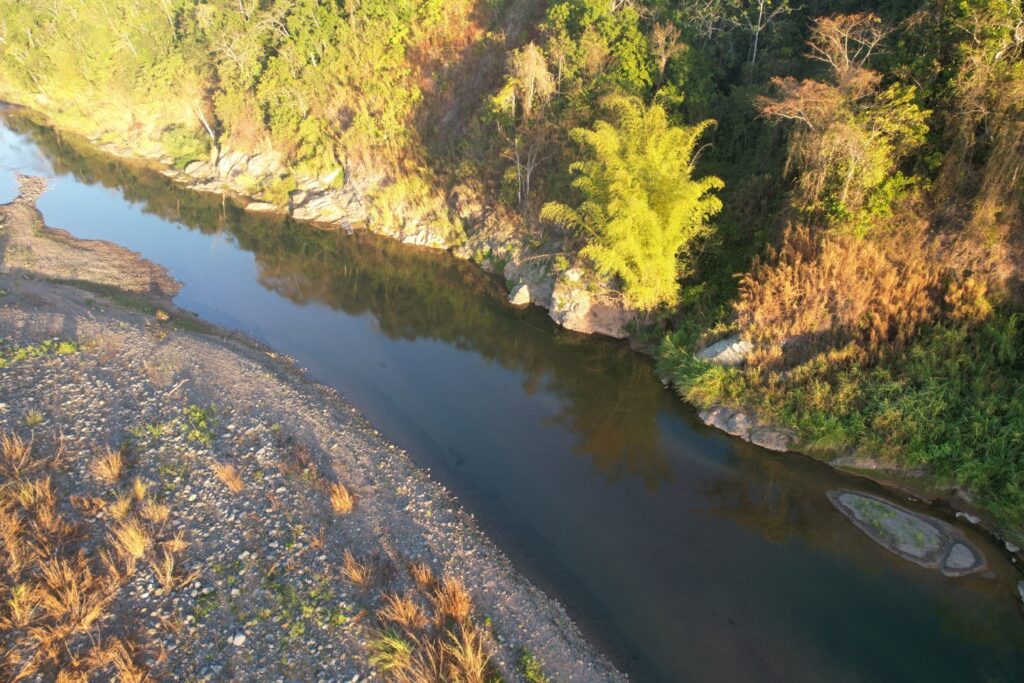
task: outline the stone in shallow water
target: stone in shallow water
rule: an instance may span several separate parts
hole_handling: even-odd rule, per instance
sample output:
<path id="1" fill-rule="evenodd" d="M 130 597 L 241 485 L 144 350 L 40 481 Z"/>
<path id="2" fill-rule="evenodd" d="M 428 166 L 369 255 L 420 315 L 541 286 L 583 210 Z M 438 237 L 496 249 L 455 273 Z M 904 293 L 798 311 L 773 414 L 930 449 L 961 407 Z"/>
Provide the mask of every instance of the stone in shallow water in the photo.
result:
<path id="1" fill-rule="evenodd" d="M 955 571 L 961 571 L 970 569 L 977 564 L 977 559 L 974 554 L 968 547 L 961 543 L 957 543 L 953 545 L 945 559 L 944 563 L 944 567 Z"/>
<path id="2" fill-rule="evenodd" d="M 877 543 L 891 552 L 924 567 L 937 569 L 950 576 L 959 576 L 981 570 L 985 567 L 984 555 L 952 526 L 936 518 L 911 511 L 871 495 L 845 491 L 830 491 L 827 495 L 832 503 L 862 531 Z"/>

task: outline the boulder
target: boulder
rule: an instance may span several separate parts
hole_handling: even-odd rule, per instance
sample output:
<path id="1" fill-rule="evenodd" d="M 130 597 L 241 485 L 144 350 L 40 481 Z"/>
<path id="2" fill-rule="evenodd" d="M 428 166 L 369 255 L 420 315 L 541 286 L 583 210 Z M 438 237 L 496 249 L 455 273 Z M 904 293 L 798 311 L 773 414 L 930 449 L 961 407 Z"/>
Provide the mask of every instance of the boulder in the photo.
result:
<path id="1" fill-rule="evenodd" d="M 188 175 L 197 178 L 206 178 L 211 174 L 212 168 L 210 164 L 204 161 L 193 161 L 186 165 L 183 170 Z"/>
<path id="2" fill-rule="evenodd" d="M 524 283 L 520 283 L 514 287 L 509 297 L 509 302 L 515 306 L 528 306 L 531 302 L 530 290 L 528 285 Z"/>
<path id="3" fill-rule="evenodd" d="M 619 339 L 628 337 L 625 326 L 635 318 L 635 314 L 623 306 L 621 302 L 597 296 L 572 282 L 562 279 L 555 285 L 550 312 L 550 317 L 557 323 L 568 329 L 589 334 L 600 334 Z"/>
<path id="4" fill-rule="evenodd" d="M 738 334 L 716 342 L 701 350 L 697 353 L 697 357 L 708 362 L 727 367 L 739 367 L 744 365 L 753 347 L 751 343 L 741 339 Z"/>
<path id="5" fill-rule="evenodd" d="M 790 447 L 795 440 L 795 434 L 790 430 L 782 428 L 764 425 L 759 425 L 750 431 L 749 441 L 754 444 L 768 450 L 779 452 L 785 452 L 789 451 Z"/>
<path id="6" fill-rule="evenodd" d="M 734 436 L 737 436 L 745 440 L 750 440 L 750 436 L 756 424 L 751 412 L 731 408 L 724 406 L 716 406 L 710 409 L 700 412 L 699 415 L 706 425 L 714 427 Z"/>

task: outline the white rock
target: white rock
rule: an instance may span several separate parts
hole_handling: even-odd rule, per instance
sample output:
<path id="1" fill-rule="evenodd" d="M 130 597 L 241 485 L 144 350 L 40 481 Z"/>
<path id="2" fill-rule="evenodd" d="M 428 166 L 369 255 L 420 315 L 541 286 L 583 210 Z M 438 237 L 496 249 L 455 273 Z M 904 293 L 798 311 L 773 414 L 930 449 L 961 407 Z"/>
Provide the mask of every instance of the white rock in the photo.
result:
<path id="1" fill-rule="evenodd" d="M 710 345 L 697 353 L 697 357 L 703 360 L 726 367 L 738 367 L 743 365 L 753 348 L 752 344 L 734 335 Z"/>
<path id="2" fill-rule="evenodd" d="M 530 291 L 528 285 L 521 283 L 516 286 L 512 291 L 509 297 L 509 302 L 515 306 L 525 306 L 531 303 Z"/>
<path id="3" fill-rule="evenodd" d="M 246 640 L 246 636 L 241 633 L 236 634 L 230 639 L 230 643 L 237 647 L 242 646 Z"/>

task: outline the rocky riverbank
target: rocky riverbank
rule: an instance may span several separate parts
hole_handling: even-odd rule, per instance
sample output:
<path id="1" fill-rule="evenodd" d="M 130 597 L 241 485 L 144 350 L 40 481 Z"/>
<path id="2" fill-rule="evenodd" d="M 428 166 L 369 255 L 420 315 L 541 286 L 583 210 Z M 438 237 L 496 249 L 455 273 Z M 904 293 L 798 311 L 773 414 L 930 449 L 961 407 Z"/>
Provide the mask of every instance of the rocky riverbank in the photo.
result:
<path id="1" fill-rule="evenodd" d="M 187 188 L 229 197 L 251 212 L 282 214 L 329 229 L 366 230 L 412 245 L 447 250 L 456 257 L 475 262 L 486 271 L 503 275 L 510 292 L 510 300 L 519 305 L 533 304 L 549 310 L 551 318 L 565 329 L 626 339 L 628 324 L 635 319 L 635 313 L 625 308 L 609 289 L 576 264 L 558 265 L 559 244 L 527 235 L 513 225 L 519 219 L 504 215 L 481 202 L 476 192 L 462 185 L 442 197 L 423 197 L 390 190 L 401 186 L 401 182 L 368 168 L 356 173 L 337 168 L 321 175 L 306 175 L 287 167 L 281 154 L 270 147 L 250 153 L 226 148 L 212 150 L 210 158 L 182 163 L 165 152 L 154 130 L 147 134 L 140 129 L 135 131 L 104 131 L 83 135 L 92 146 L 103 152 L 126 160 L 151 162 L 166 177 Z M 24 109 L 30 116 L 48 121 L 44 113 Z"/>
<path id="2" fill-rule="evenodd" d="M 65 632 L 56 626 L 70 618 L 53 605 L 1 626 L 0 671 L 36 670 L 26 680 L 50 680 L 60 668 L 71 672 L 94 666 L 98 676 L 134 671 L 169 680 L 364 680 L 391 666 L 402 666 L 402 646 L 410 646 L 409 663 L 426 651 L 456 662 L 455 651 L 487 655 L 489 669 L 509 680 L 525 680 L 524 665 L 539 666 L 556 681 L 616 681 L 623 677 L 583 639 L 562 608 L 521 577 L 447 492 L 383 437 L 336 393 L 307 379 L 292 363 L 256 343 L 228 335 L 172 307 L 169 298 L 178 286 L 160 268 L 113 244 L 82 241 L 45 227 L 32 202 L 41 189 L 37 180 L 22 179 L 22 197 L 0 209 L 0 432 L 28 445 L 31 454 L 17 461 L 15 446 L 4 447 L 4 487 L 53 491 L 47 514 L 78 531 L 57 546 L 97 595 L 98 615 Z M 18 565 L 7 564 L 0 577 L 48 592 L 46 560 L 30 556 Z M 4 497 L 3 514 L 26 519 L 43 508 L 20 506 L 24 499 Z M 53 649 L 43 651 L 27 635 L 40 626 L 52 627 Z M 3 537 L 6 553 L 16 546 L 18 533 Z"/>

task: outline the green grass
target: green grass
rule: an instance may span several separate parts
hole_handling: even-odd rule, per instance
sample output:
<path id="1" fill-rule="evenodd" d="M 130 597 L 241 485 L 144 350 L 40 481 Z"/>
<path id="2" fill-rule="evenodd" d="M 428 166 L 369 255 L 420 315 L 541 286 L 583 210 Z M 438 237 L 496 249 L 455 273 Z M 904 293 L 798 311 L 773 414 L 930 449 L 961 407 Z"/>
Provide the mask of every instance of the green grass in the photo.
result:
<path id="1" fill-rule="evenodd" d="M 213 426 L 215 422 L 214 412 L 212 408 L 204 408 L 195 404 L 189 404 L 183 412 L 185 437 L 190 441 L 205 446 L 211 446 L 214 439 Z"/>
<path id="2" fill-rule="evenodd" d="M 663 375 L 671 379 L 683 398 L 703 408 L 717 403 L 755 408 L 763 419 L 797 429 L 802 450 L 813 453 L 856 452 L 907 468 L 924 467 L 930 475 L 968 490 L 1003 523 L 1018 524 L 1024 519 L 1024 386 L 1024 317 L 1003 313 L 973 329 L 939 326 L 927 331 L 917 343 L 870 368 L 843 358 L 842 354 L 820 356 L 782 375 L 765 371 L 726 369 L 699 361 L 683 345 L 668 338 L 662 346 L 659 368 Z"/>
<path id="3" fill-rule="evenodd" d="M 55 356 L 70 355 L 78 352 L 80 348 L 77 342 L 67 340 L 51 339 L 39 343 L 17 346 L 0 342 L 0 369 L 8 368 L 16 363 L 26 360 L 46 356 Z"/>
<path id="4" fill-rule="evenodd" d="M 524 679 L 529 683 L 551 683 L 551 679 L 546 676 L 543 672 L 541 663 L 533 653 L 524 649 L 521 653 L 518 662 L 518 668 Z"/>

